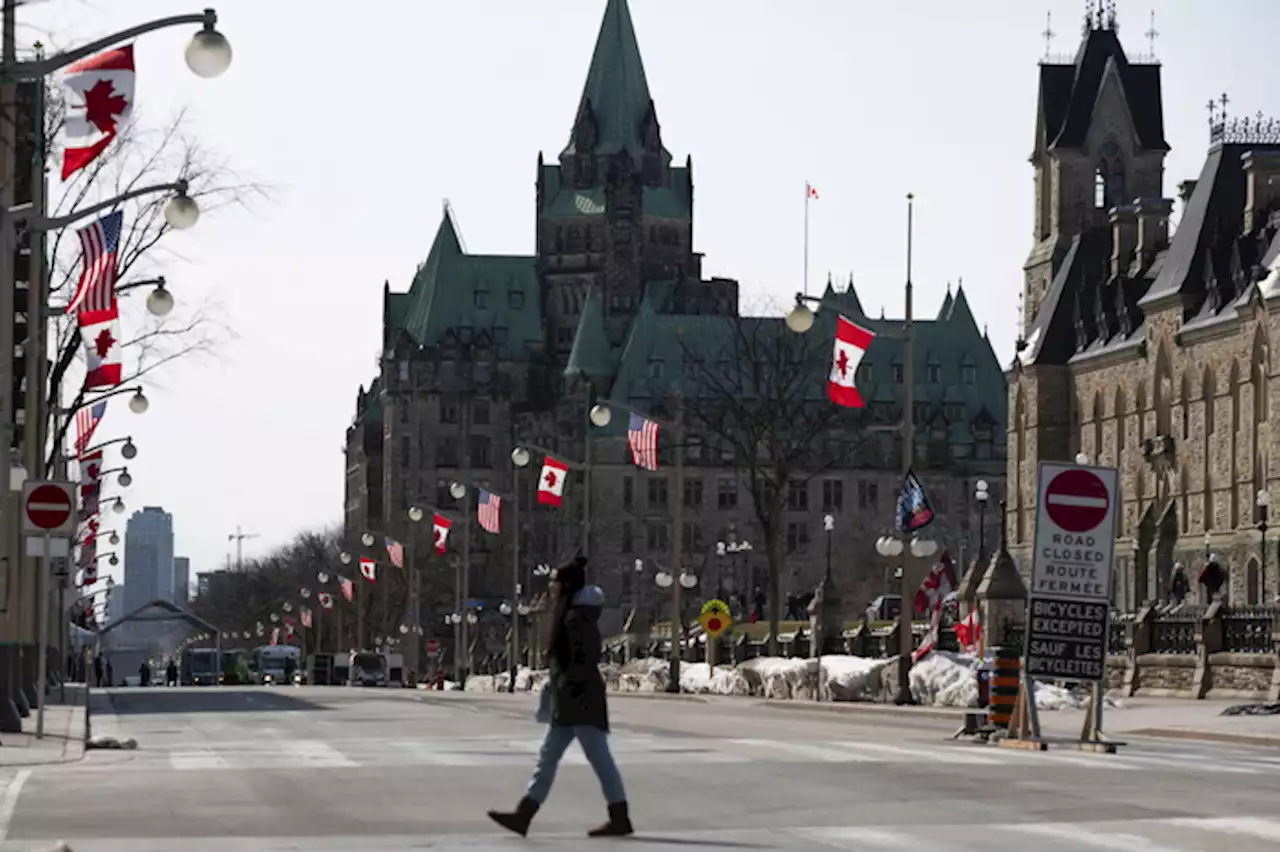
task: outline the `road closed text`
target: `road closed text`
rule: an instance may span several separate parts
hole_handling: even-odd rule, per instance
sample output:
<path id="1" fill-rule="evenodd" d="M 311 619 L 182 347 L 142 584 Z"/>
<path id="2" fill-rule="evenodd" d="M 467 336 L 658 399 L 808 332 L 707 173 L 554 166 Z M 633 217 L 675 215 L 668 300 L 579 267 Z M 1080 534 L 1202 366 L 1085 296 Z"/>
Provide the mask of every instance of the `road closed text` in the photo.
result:
<path id="1" fill-rule="evenodd" d="M 1110 554 L 1107 548 L 1100 547 L 1094 537 L 1086 535 L 1054 534 L 1048 544 L 1041 544 L 1033 573 L 1033 594 L 1085 597 L 1105 600 L 1109 598 L 1110 574 Z"/>

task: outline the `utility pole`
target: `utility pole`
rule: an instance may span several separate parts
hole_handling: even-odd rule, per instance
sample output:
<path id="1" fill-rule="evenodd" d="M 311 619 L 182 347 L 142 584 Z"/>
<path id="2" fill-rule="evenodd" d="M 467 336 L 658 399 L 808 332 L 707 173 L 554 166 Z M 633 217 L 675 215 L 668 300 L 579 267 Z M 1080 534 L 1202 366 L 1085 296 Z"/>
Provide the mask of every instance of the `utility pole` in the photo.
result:
<path id="1" fill-rule="evenodd" d="M 259 538 L 259 534 L 249 533 L 244 533 L 241 527 L 237 526 L 236 531 L 228 536 L 228 541 L 234 541 L 236 546 L 236 553 L 235 570 L 238 572 L 243 570 L 243 542 L 247 539 Z"/>

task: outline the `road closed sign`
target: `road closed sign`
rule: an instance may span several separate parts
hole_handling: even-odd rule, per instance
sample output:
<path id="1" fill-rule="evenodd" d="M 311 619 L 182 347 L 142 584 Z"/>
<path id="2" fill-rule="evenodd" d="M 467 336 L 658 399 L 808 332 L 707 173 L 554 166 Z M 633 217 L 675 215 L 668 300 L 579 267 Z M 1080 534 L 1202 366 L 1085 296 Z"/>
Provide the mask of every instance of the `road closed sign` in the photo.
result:
<path id="1" fill-rule="evenodd" d="M 1027 676 L 1072 681 L 1101 681 L 1106 676 L 1115 520 L 1119 508 L 1118 473 L 1115 469 L 1043 462 L 1038 469 L 1038 503 L 1027 617 L 1026 668 Z"/>

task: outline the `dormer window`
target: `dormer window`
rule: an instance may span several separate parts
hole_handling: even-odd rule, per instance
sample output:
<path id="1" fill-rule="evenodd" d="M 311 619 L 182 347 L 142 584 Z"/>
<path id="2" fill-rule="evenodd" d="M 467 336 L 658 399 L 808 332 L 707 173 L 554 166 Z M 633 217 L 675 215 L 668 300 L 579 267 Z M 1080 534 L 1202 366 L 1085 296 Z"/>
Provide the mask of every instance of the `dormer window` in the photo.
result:
<path id="1" fill-rule="evenodd" d="M 872 365 L 864 363 L 858 365 L 856 372 L 855 381 L 859 384 L 864 386 L 872 381 L 873 375 Z"/>
<path id="2" fill-rule="evenodd" d="M 941 367 L 937 364 L 927 364 L 927 379 L 930 384 L 936 385 L 941 383 Z"/>
<path id="3" fill-rule="evenodd" d="M 510 290 L 508 296 L 509 308 L 518 310 L 524 307 L 524 295 L 523 291 L 517 290 Z"/>
<path id="4" fill-rule="evenodd" d="M 894 383 L 898 384 L 902 384 L 904 380 L 904 369 L 902 364 L 892 364 L 892 378 Z"/>
<path id="5" fill-rule="evenodd" d="M 663 361 L 658 359 L 652 359 L 649 364 L 649 378 L 654 379 L 661 379 L 663 376 Z"/>
<path id="6" fill-rule="evenodd" d="M 972 364 L 964 364 L 962 367 L 962 382 L 967 385 L 972 385 L 976 383 L 976 366 Z"/>
<path id="7" fill-rule="evenodd" d="M 479 310 L 487 310 L 489 305 L 489 295 L 488 291 L 478 290 L 474 292 L 474 307 Z"/>

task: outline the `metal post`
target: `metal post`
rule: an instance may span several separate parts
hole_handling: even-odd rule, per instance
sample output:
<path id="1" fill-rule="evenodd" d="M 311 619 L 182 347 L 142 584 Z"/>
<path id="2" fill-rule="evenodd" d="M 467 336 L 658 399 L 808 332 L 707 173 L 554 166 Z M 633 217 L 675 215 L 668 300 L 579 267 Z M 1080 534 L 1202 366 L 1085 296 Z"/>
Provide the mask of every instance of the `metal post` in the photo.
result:
<path id="1" fill-rule="evenodd" d="M 472 658 L 470 647 L 470 625 L 467 617 L 468 613 L 470 562 L 470 548 L 471 528 L 469 506 L 465 511 L 463 522 L 463 558 L 461 584 L 462 603 L 459 612 L 462 617 L 461 628 L 461 635 L 463 647 L 465 669 L 469 677 Z"/>
<path id="2" fill-rule="evenodd" d="M 914 350 L 912 262 L 913 218 L 913 194 L 907 193 L 907 240 L 904 321 L 903 326 L 904 354 L 902 449 L 902 468 L 904 477 L 913 465 L 914 437 Z M 901 568 L 899 628 L 899 688 L 895 704 L 912 704 L 909 676 L 914 648 L 912 625 L 910 578 L 908 569 L 910 558 L 910 542 L 904 534 Z"/>
<path id="3" fill-rule="evenodd" d="M 675 465 L 675 502 L 672 512 L 674 530 L 671 545 L 672 606 L 671 639 L 668 692 L 680 693 L 680 667 L 684 646 L 684 627 L 680 576 L 682 572 L 683 529 L 684 437 L 682 410 L 677 410 L 673 422 L 673 439 L 672 446 L 676 454 Z"/>
<path id="4" fill-rule="evenodd" d="M 49 584 L 51 535 L 45 534 L 42 538 L 43 551 L 37 562 L 38 567 L 37 584 L 37 598 L 39 602 L 37 679 L 36 690 L 37 714 L 36 737 L 41 740 L 44 734 L 45 704 L 49 643 L 48 639 L 49 617 Z"/>
<path id="5" fill-rule="evenodd" d="M 590 541 L 592 482 L 592 424 L 590 420 L 590 413 L 594 398 L 593 388 L 589 381 L 585 381 L 586 416 L 584 438 L 583 495 L 583 518 L 581 548 L 582 556 L 589 560 Z M 591 570 L 590 561 L 587 562 L 587 571 Z"/>
<path id="6" fill-rule="evenodd" d="M 520 645 L 520 615 L 519 611 L 521 587 L 520 556 L 520 517 L 519 512 L 520 494 L 519 467 L 513 464 L 512 513 L 512 599 L 511 604 L 512 610 L 509 692 L 515 692 L 519 661 Z"/>
<path id="7" fill-rule="evenodd" d="M 413 639 L 412 667 L 413 677 L 413 684 L 415 688 L 421 677 L 421 615 L 420 611 L 421 603 L 421 583 L 420 568 L 417 560 L 416 537 L 416 527 L 409 527 L 409 540 L 406 544 L 406 562 L 410 572 L 411 599 L 413 603 L 411 628 Z"/>

